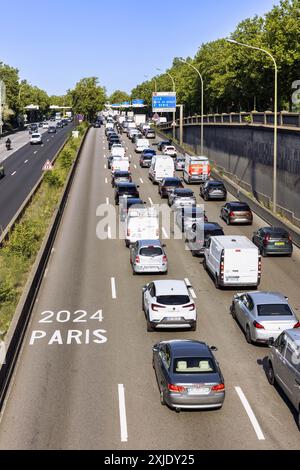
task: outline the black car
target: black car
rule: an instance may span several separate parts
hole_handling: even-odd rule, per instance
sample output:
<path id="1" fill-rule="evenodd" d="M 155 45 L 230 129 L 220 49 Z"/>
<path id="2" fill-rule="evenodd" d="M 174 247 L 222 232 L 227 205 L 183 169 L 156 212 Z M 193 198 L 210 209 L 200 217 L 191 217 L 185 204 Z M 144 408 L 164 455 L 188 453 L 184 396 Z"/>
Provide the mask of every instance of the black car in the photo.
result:
<path id="1" fill-rule="evenodd" d="M 48 134 L 55 134 L 57 131 L 55 126 L 50 126 L 48 129 Z"/>
<path id="2" fill-rule="evenodd" d="M 67 119 L 62 119 L 61 121 L 63 125 L 63 126 L 67 126 L 69 123 Z"/>
<path id="3" fill-rule="evenodd" d="M 115 171 L 115 172 L 112 176 L 112 186 L 114 187 L 118 184 L 122 182 L 132 182 L 132 177 L 130 172 L 126 171 Z"/>
<path id="4" fill-rule="evenodd" d="M 288 231 L 283 228 L 277 227 L 265 227 L 260 229 L 254 233 L 252 241 L 259 249 L 263 257 L 270 255 L 283 255 L 292 256 L 293 250 L 293 244 L 292 239 Z"/>
<path id="5" fill-rule="evenodd" d="M 221 181 L 209 181 L 202 185 L 200 187 L 200 196 L 206 201 L 211 200 L 209 199 L 220 200 L 224 200 L 224 202 L 227 198 L 227 191 L 225 186 L 223 182 Z"/>
<path id="6" fill-rule="evenodd" d="M 129 210 L 131 208 L 134 206 L 135 206 L 139 207 L 137 208 L 144 207 L 144 204 L 147 204 L 142 200 L 143 199 L 130 197 L 131 198 L 122 198 L 120 202 L 120 217 L 121 221 L 124 221 L 125 220 Z"/>
<path id="7" fill-rule="evenodd" d="M 101 128 L 101 123 L 98 121 L 97 121 L 93 123 L 93 127 L 96 128 Z"/>
<path id="8" fill-rule="evenodd" d="M 59 128 L 63 128 L 63 125 L 61 121 L 59 121 L 56 123 L 56 127 Z"/>
<path id="9" fill-rule="evenodd" d="M 151 139 L 153 138 L 154 140 L 156 136 L 156 134 L 154 129 L 147 129 L 145 132 L 145 137 Z"/>
<path id="10" fill-rule="evenodd" d="M 218 223 L 210 222 L 205 222 L 204 224 L 200 224 L 194 223 L 190 229 L 186 231 L 186 243 L 191 251 L 193 256 L 200 256 L 204 254 L 204 250 L 208 241 L 210 237 L 215 236 L 223 236 L 224 232 L 222 228 Z"/>
<path id="11" fill-rule="evenodd" d="M 5 171 L 4 167 L 2 163 L 0 163 L 0 178 L 3 178 L 5 175 Z"/>
<path id="12" fill-rule="evenodd" d="M 129 198 L 139 198 L 139 193 L 138 188 L 140 187 L 133 183 L 129 183 L 123 182 L 125 183 L 120 183 L 116 185 L 115 192 L 115 204 L 119 206 L 119 201 L 120 197 L 125 196 Z"/>
<path id="13" fill-rule="evenodd" d="M 121 142 L 119 138 L 120 137 L 114 137 L 114 136 L 110 138 L 108 142 L 109 151 L 112 147 L 112 145 L 117 144 L 121 144 Z"/>
<path id="14" fill-rule="evenodd" d="M 159 184 L 159 188 L 158 191 L 161 197 L 164 198 L 168 198 L 169 193 L 175 188 L 177 189 L 180 188 L 184 188 L 184 186 L 181 179 L 177 177 L 173 178 L 169 177 L 171 178 L 166 178 L 162 180 Z"/>
<path id="15" fill-rule="evenodd" d="M 34 133 L 38 133 L 38 125 L 39 124 L 33 123 L 29 125 L 28 128 L 30 134 Z"/>
<path id="16" fill-rule="evenodd" d="M 171 139 L 169 140 L 160 141 L 157 146 L 158 150 L 161 151 L 163 150 L 163 146 L 166 145 L 172 145 L 172 141 Z"/>

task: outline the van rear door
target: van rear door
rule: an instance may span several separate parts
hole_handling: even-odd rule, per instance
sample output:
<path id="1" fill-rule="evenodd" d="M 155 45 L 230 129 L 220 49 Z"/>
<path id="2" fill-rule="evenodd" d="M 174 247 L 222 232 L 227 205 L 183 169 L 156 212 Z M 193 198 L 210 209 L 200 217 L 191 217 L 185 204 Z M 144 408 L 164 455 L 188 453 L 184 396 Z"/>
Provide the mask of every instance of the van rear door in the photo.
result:
<path id="1" fill-rule="evenodd" d="M 256 285 L 258 282 L 258 269 L 259 257 L 258 250 L 254 248 L 236 248 L 234 249 L 225 249 L 224 254 L 224 285 L 240 285 L 244 286 L 249 285 Z"/>

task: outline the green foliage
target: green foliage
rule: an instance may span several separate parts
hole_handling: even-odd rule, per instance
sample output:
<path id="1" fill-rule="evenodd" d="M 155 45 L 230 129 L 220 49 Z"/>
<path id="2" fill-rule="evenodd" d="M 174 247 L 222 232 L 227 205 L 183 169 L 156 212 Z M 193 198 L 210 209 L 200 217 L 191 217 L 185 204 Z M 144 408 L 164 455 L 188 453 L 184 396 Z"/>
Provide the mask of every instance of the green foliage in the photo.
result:
<path id="1" fill-rule="evenodd" d="M 10 238 L 10 248 L 12 254 L 19 255 L 25 258 L 30 258 L 36 253 L 37 249 L 37 242 L 39 241 L 40 235 L 39 225 L 37 221 L 31 220 L 25 220 L 21 223 L 17 224 Z"/>
<path id="2" fill-rule="evenodd" d="M 71 91 L 73 110 L 75 114 L 83 114 L 87 120 L 92 121 L 98 111 L 102 110 L 106 101 L 106 93 L 105 88 L 101 87 L 98 83 L 98 79 L 95 77 L 87 77 L 89 78 L 84 78 L 77 83 L 74 90 Z"/>
<path id="3" fill-rule="evenodd" d="M 44 178 L 45 182 L 47 182 L 50 187 L 54 187 L 57 188 L 61 187 L 63 183 L 61 180 L 59 172 L 57 169 L 54 169 L 50 171 L 46 171 Z"/>
<path id="4" fill-rule="evenodd" d="M 108 101 L 112 104 L 116 104 L 127 101 L 130 101 L 131 97 L 125 92 L 120 90 L 116 90 L 109 98 Z"/>
<path id="5" fill-rule="evenodd" d="M 61 153 L 61 159 L 60 163 L 62 168 L 67 169 L 71 167 L 73 159 L 72 157 L 72 153 L 70 150 L 66 149 L 64 149 Z M 75 144 L 75 150 L 77 146 L 74 142 L 72 142 L 74 143 L 69 145 L 71 146 Z"/>
<path id="6" fill-rule="evenodd" d="M 0 303 L 9 302 L 13 301 L 15 299 L 16 295 L 16 291 L 14 287 L 11 282 L 6 279 L 0 279 Z"/>

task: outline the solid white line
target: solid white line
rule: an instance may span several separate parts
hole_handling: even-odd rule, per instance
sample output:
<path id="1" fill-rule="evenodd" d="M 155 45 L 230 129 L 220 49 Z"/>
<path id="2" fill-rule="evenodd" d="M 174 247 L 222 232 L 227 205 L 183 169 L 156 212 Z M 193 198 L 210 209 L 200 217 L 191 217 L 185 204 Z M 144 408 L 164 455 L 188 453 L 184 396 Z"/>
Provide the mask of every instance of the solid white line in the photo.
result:
<path id="1" fill-rule="evenodd" d="M 162 228 L 162 232 L 165 238 L 168 239 L 169 239 L 169 237 L 167 233 L 167 232 L 163 226 Z"/>
<path id="2" fill-rule="evenodd" d="M 15 171 L 10 175 L 13 176 L 16 174 L 16 171 Z"/>
<path id="3" fill-rule="evenodd" d="M 108 184 L 108 180 L 109 179 L 105 178 L 105 184 Z"/>
<path id="4" fill-rule="evenodd" d="M 150 196 L 148 199 L 151 205 L 153 205 L 153 202 Z"/>
<path id="5" fill-rule="evenodd" d="M 258 422 L 250 405 L 241 388 L 239 387 L 235 387 L 235 389 L 244 407 L 247 414 L 256 433 L 258 440 L 265 440 L 264 434 L 263 433 Z"/>
<path id="6" fill-rule="evenodd" d="M 140 178 L 140 181 L 143 185 L 144 182 L 142 178 Z"/>
<path id="7" fill-rule="evenodd" d="M 107 196 L 106 200 L 106 204 L 109 205 L 110 201 L 109 203 L 109 198 Z"/>
<path id="8" fill-rule="evenodd" d="M 38 153 L 38 151 L 36 151 L 35 150 L 34 155 Z"/>
<path id="9" fill-rule="evenodd" d="M 191 295 L 194 300 L 198 298 L 197 297 L 194 290 L 191 288 L 189 290 Z"/>
<path id="10" fill-rule="evenodd" d="M 111 286 L 112 294 L 112 298 L 115 299 L 117 298 L 116 289 L 116 285 L 115 278 L 111 278 Z"/>
<path id="11" fill-rule="evenodd" d="M 126 415 L 125 394 L 125 389 L 123 384 L 119 384 L 118 387 L 119 404 L 120 424 L 121 438 L 121 442 L 128 442 L 127 418 Z"/>
<path id="12" fill-rule="evenodd" d="M 29 161 L 27 160 L 25 160 L 24 163 L 25 164 Z"/>

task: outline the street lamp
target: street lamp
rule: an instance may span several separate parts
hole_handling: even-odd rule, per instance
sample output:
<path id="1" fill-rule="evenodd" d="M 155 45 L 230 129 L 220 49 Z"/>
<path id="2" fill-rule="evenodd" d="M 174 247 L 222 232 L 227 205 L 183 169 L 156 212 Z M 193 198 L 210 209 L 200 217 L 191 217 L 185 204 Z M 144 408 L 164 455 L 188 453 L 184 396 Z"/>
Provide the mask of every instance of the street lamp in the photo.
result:
<path id="1" fill-rule="evenodd" d="M 277 159 L 278 137 L 277 139 L 278 131 L 278 115 L 277 117 L 278 111 L 278 67 L 275 59 L 273 55 L 268 51 L 264 49 L 254 46 L 247 44 L 241 43 L 235 40 L 231 39 L 227 39 L 227 42 L 252 49 L 262 52 L 268 55 L 272 59 L 274 66 L 275 73 L 274 80 L 274 146 L 273 169 L 273 213 L 276 214 L 277 208 Z"/>
<path id="2" fill-rule="evenodd" d="M 195 71 L 196 71 L 199 76 L 201 83 L 201 155 L 203 155 L 204 149 L 204 85 L 202 75 L 198 69 L 195 66 L 183 59 L 179 58 L 179 61 L 187 65 L 193 69 Z"/>
<path id="3" fill-rule="evenodd" d="M 175 139 L 176 133 L 176 128 L 175 130 L 176 122 L 175 124 L 176 118 L 176 111 L 174 111 L 173 114 L 173 139 Z M 172 80 L 173 88 L 173 92 L 176 93 L 176 88 L 175 81 L 173 77 L 169 72 L 165 72 L 170 78 Z M 157 71 L 161 72 L 163 71 L 159 68 L 156 68 Z"/>

